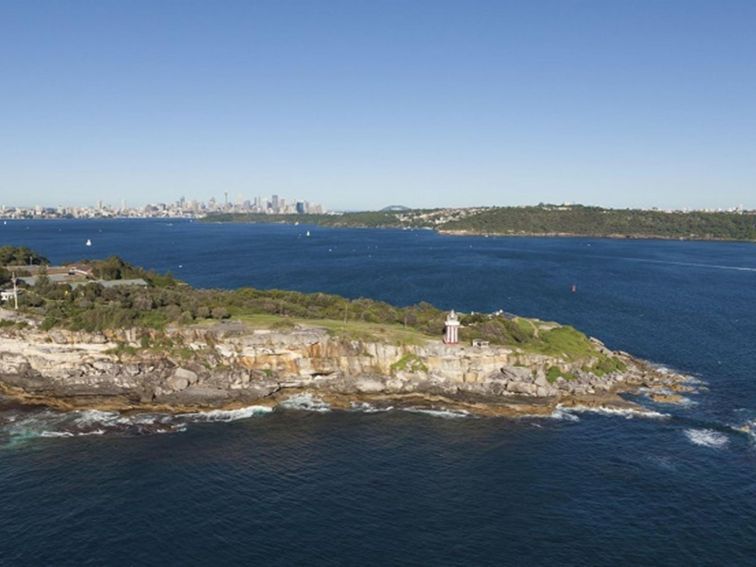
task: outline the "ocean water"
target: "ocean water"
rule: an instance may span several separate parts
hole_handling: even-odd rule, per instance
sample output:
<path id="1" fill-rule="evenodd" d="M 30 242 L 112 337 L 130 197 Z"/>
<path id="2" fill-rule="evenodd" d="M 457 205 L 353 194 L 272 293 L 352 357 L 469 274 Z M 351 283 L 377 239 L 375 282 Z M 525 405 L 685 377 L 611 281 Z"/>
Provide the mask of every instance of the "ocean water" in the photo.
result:
<path id="1" fill-rule="evenodd" d="M 694 376 L 705 386 L 683 406 L 663 406 L 641 398 L 648 415 L 556 411 L 551 418 L 523 419 L 478 418 L 447 411 L 423 412 L 359 407 L 347 412 L 331 411 L 316 399 L 292 399 L 285 408 L 175 416 L 81 412 L 61 413 L 0 403 L 0 565 L 301 565 L 756 565 L 756 245 L 736 243 L 576 239 L 446 237 L 427 231 L 356 230 L 276 225 L 225 225 L 180 221 L 11 221 L 0 225 L 0 244 L 27 244 L 57 261 L 117 254 L 132 262 L 172 273 L 196 286 L 282 288 L 370 297 L 404 305 L 425 300 L 446 308 L 486 311 L 497 309 L 570 323 L 615 347 Z"/>

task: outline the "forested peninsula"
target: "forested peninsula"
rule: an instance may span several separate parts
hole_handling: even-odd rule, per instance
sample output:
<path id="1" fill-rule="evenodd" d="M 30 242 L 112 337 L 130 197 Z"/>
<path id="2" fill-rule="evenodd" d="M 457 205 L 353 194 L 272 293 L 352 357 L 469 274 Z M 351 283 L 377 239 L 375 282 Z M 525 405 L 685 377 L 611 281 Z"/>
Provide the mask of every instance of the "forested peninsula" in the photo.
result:
<path id="1" fill-rule="evenodd" d="M 576 205 L 539 205 L 524 207 L 494 207 L 392 210 L 315 215 L 284 215 L 219 213 L 209 215 L 202 220 L 206 222 L 298 223 L 334 227 L 418 229 L 432 229 L 444 234 L 459 235 L 520 236 L 580 236 L 622 238 L 648 238 L 704 240 L 756 241 L 756 214 L 741 212 L 666 212 L 657 210 L 615 209 Z"/>

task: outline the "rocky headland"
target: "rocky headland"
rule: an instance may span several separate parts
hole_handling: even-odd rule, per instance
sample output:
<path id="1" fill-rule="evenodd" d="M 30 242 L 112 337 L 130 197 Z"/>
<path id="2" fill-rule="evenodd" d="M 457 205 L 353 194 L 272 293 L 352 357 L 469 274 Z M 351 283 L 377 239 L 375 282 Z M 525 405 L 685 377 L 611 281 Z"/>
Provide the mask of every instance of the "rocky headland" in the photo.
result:
<path id="1" fill-rule="evenodd" d="M 286 329 L 261 328 L 243 322 L 229 321 L 188 325 L 172 325 L 158 332 L 135 328 L 86 332 L 55 328 L 44 331 L 34 319 L 14 320 L 14 312 L 0 312 L 0 318 L 8 323 L 0 328 L 0 393 L 24 403 L 64 409 L 151 410 L 173 412 L 239 408 L 252 405 L 275 406 L 295 396 L 309 396 L 340 409 L 362 404 L 452 409 L 483 415 L 545 415 L 560 407 L 583 406 L 617 409 L 642 409 L 620 395 L 642 391 L 660 403 L 674 403 L 693 388 L 682 375 L 659 369 L 626 353 L 611 351 L 595 339 L 590 339 L 598 356 L 613 361 L 615 371 L 592 371 L 593 361 L 527 351 L 516 347 L 493 345 L 446 345 L 439 339 L 427 339 L 412 345 L 341 336 L 315 324 L 298 324 Z"/>

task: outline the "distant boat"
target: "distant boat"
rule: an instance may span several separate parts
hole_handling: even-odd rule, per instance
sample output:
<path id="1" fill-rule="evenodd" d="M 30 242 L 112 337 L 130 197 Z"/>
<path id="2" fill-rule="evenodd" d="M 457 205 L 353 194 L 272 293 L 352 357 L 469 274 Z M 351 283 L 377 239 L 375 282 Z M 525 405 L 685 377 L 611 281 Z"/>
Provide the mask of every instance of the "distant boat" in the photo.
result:
<path id="1" fill-rule="evenodd" d="M 87 239 L 85 244 L 87 247 L 92 246 L 92 241 L 89 239 Z"/>
<path id="2" fill-rule="evenodd" d="M 573 284 L 571 288 L 572 293 L 575 293 L 577 288 L 576 285 L 577 284 Z"/>
<path id="3" fill-rule="evenodd" d="M 306 233 L 306 237 L 310 237 L 311 235 L 310 231 L 308 230 Z"/>

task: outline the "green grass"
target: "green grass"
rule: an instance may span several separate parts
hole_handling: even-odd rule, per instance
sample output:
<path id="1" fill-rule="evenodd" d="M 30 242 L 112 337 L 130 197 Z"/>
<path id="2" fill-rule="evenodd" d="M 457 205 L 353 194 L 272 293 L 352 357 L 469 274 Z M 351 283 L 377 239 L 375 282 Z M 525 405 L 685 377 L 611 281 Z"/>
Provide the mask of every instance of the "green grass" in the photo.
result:
<path id="1" fill-rule="evenodd" d="M 612 358 L 602 355 L 595 364 L 586 369 L 597 376 L 602 377 L 615 372 L 621 372 L 627 369 L 627 365 L 621 360 L 616 358 Z"/>
<path id="2" fill-rule="evenodd" d="M 533 320 L 522 317 L 516 317 L 511 321 L 526 335 L 532 337 L 538 336 L 539 332 L 538 327 Z"/>
<path id="3" fill-rule="evenodd" d="M 403 371 L 414 372 L 421 372 L 428 373 L 428 368 L 419 357 L 413 354 L 407 354 L 391 365 L 390 367 L 392 374 Z"/>
<path id="4" fill-rule="evenodd" d="M 548 382 L 553 384 L 557 379 L 561 377 L 568 381 L 573 380 L 577 380 L 577 376 L 572 373 L 563 371 L 559 368 L 555 366 L 551 366 L 547 371 L 546 376 Z"/>
<path id="5" fill-rule="evenodd" d="M 562 356 L 568 360 L 574 361 L 594 357 L 598 358 L 600 354 L 597 348 L 586 335 L 569 326 L 564 326 L 541 332 L 537 339 L 524 344 L 523 348 L 527 351 L 554 356 Z"/>
<path id="6" fill-rule="evenodd" d="M 298 325 L 304 327 L 325 329 L 333 336 L 350 340 L 358 340 L 372 342 L 384 342 L 399 345 L 421 345 L 435 337 L 428 336 L 415 329 L 396 324 L 374 323 L 359 321 L 348 321 L 345 325 L 344 321 L 325 319 L 309 319 L 267 314 L 249 313 L 245 314 L 239 311 L 234 314 L 234 318 L 254 328 L 269 329 L 273 330 L 291 328 Z"/>

